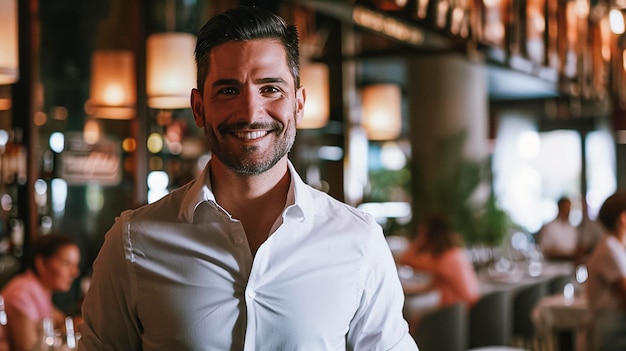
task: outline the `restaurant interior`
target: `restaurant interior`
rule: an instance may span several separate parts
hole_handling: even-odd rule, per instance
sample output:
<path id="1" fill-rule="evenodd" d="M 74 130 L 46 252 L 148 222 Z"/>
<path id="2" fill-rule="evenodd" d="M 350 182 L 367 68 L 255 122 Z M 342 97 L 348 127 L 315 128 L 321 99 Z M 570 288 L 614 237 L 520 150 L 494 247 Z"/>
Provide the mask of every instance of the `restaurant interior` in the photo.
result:
<path id="1" fill-rule="evenodd" d="M 509 263 L 525 265 L 521 271 L 506 270 L 506 281 L 486 281 L 480 286 L 484 294 L 507 291 L 506 307 L 497 341 L 504 346 L 537 347 L 538 324 L 532 325 L 534 345 L 514 343 L 516 337 L 527 336 L 520 320 L 531 323 L 530 309 L 538 304 L 537 291 L 520 313 L 513 297 L 530 283 L 541 282 L 543 298 L 572 288 L 572 298 L 577 300 L 584 273 L 571 263 L 541 261 L 538 272 L 532 258 L 535 232 L 557 215 L 557 200 L 564 195 L 572 199 L 570 223 L 592 231 L 600 205 L 613 191 L 626 186 L 626 38 L 623 34 L 626 3 L 621 0 L 213 0 L 0 0 L 0 284 L 20 270 L 23 253 L 33 239 L 54 231 L 69 234 L 81 245 L 81 277 L 72 291 L 55 297 L 58 304 L 70 310 L 82 294 L 94 259 L 109 227 L 121 211 L 150 203 L 194 178 L 211 157 L 200 130 L 195 126 L 189 105 L 189 92 L 195 85 L 196 71 L 193 54 L 197 29 L 211 16 L 236 5 L 266 6 L 298 26 L 301 43 L 301 79 L 307 90 L 305 116 L 289 158 L 307 183 L 371 214 L 380 222 L 394 255 L 405 247 L 422 215 L 436 209 L 446 209 L 465 242 L 476 268 L 488 272 L 507 251 Z M 433 348 L 439 350 L 465 350 L 481 344 L 470 336 L 485 334 L 465 318 L 456 337 L 436 337 L 455 343 Z M 563 327 L 572 333 L 543 333 L 541 344 L 581 350 L 580 325 Z M 414 304 L 408 313 L 427 314 L 430 296 L 407 296 L 407 305 Z M 418 273 L 398 271 L 408 284 L 420 284 Z"/>

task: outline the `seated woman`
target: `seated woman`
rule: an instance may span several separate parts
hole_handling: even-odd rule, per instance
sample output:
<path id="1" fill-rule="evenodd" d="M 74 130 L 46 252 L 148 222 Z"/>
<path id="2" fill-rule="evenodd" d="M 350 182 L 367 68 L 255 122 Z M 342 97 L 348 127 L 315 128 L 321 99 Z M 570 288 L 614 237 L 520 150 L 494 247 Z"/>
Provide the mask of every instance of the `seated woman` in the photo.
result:
<path id="1" fill-rule="evenodd" d="M 10 350 L 32 350 L 39 340 L 41 327 L 43 319 L 47 317 L 52 318 L 56 328 L 63 328 L 65 315 L 53 305 L 52 296 L 54 292 L 63 292 L 68 291 L 79 274 L 80 251 L 78 247 L 69 237 L 58 234 L 41 235 L 32 244 L 25 271 L 11 279 L 0 293 L 4 299 L 8 322 L 4 331 L 6 341 L 10 344 Z"/>
<path id="2" fill-rule="evenodd" d="M 416 236 L 406 251 L 398 258 L 397 263 L 401 265 L 407 265 L 418 271 L 428 272 L 431 276 L 431 284 L 430 288 L 439 290 L 441 295 L 440 300 L 440 307 L 448 306 L 457 302 L 463 302 L 469 307 L 477 301 L 480 295 L 480 291 L 478 279 L 471 262 L 465 253 L 461 237 L 451 229 L 445 217 L 436 213 L 427 217 L 418 227 Z"/>

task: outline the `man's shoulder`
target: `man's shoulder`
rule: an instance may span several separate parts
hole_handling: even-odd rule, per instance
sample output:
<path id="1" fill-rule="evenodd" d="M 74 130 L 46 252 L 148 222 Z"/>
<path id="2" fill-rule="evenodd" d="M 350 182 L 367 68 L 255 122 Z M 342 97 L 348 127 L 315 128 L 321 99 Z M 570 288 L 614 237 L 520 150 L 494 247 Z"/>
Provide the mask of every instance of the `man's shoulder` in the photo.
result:
<path id="1" fill-rule="evenodd" d="M 373 220 L 370 214 L 367 213 L 334 197 L 329 194 L 309 186 L 307 186 L 311 195 L 311 199 L 312 207 L 317 214 L 325 214 L 330 216 L 339 218 L 341 217 L 346 218 L 346 217 L 361 221 L 368 224 Z"/>
<path id="2" fill-rule="evenodd" d="M 172 217 L 177 217 L 184 198 L 193 182 L 191 182 L 173 190 L 156 201 L 142 205 L 136 208 L 124 210 L 120 216 L 129 219 L 136 219 L 144 217 L 156 217 L 164 219 Z"/>

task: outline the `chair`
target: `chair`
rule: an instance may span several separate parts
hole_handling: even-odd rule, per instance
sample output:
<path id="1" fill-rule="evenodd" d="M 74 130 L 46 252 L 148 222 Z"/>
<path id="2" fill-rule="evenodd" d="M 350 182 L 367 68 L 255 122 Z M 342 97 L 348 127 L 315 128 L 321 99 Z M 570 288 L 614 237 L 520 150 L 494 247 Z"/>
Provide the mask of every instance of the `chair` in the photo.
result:
<path id="1" fill-rule="evenodd" d="M 563 289 L 565 285 L 571 281 L 571 277 L 570 275 L 562 274 L 564 275 L 559 275 L 552 278 L 548 281 L 548 292 L 550 295 L 563 293 Z"/>
<path id="2" fill-rule="evenodd" d="M 421 350 L 452 351 L 465 351 L 467 348 L 467 307 L 461 302 L 455 304 L 440 308 L 423 315 L 413 332 L 413 336 Z"/>
<path id="3" fill-rule="evenodd" d="M 510 345 L 512 332 L 512 318 L 513 312 L 512 307 L 511 292 L 504 290 L 500 290 L 485 294 L 469 309 L 469 332 L 468 347 L 473 348 L 501 345 Z"/>
<path id="4" fill-rule="evenodd" d="M 518 290 L 513 292 L 513 331 L 512 336 L 514 342 L 519 341 L 524 348 L 535 349 L 534 345 L 536 341 L 535 327 L 531 318 L 531 311 L 538 301 L 543 297 L 548 295 L 548 285 L 547 281 L 542 281 L 523 287 Z"/>

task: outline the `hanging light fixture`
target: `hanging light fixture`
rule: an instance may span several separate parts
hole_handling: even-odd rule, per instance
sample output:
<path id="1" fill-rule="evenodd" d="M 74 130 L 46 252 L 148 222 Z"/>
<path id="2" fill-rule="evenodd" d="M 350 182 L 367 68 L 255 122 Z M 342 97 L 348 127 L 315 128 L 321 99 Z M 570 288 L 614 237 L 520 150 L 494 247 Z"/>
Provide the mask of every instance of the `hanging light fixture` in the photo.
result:
<path id="1" fill-rule="evenodd" d="M 148 107 L 158 109 L 190 108 L 190 91 L 196 84 L 196 68 L 194 56 L 196 37 L 190 33 L 175 32 L 176 26 L 176 0 L 167 0 L 165 12 L 166 32 L 152 34 L 148 36 L 146 44 L 146 65 L 147 75 L 146 90 Z"/>
<path id="2" fill-rule="evenodd" d="M 330 112 L 329 101 L 329 74 L 327 65 L 323 63 L 314 63 L 308 62 L 301 65 L 300 73 L 301 85 L 305 87 L 306 91 L 306 99 L 303 119 L 297 128 L 304 129 L 322 128 L 327 124 Z"/>
<path id="3" fill-rule="evenodd" d="M 18 39 L 17 0 L 1 0 L 0 5 L 0 85 L 11 84 L 17 82 L 19 77 L 18 60 Z"/>
<path id="4" fill-rule="evenodd" d="M 133 52 L 124 50 L 106 50 L 104 51 L 95 51 L 92 57 L 92 64 L 90 94 L 90 98 L 86 111 L 90 115 L 100 118 L 119 119 L 131 119 L 135 117 L 136 111 L 136 93 L 135 62 Z"/>
<path id="5" fill-rule="evenodd" d="M 402 126 L 401 103 L 401 91 L 399 86 L 394 84 L 376 84 L 363 87 L 362 95 L 362 126 L 367 134 L 369 140 L 391 140 L 395 139 L 400 135 Z"/>
<path id="6" fill-rule="evenodd" d="M 196 39 L 194 35 L 186 33 L 170 32 L 151 34 L 147 39 L 146 50 L 147 92 L 147 103 L 149 107 L 154 108 L 167 109 L 186 108 L 190 107 L 190 90 L 195 87 L 196 75 L 196 68 L 194 58 L 194 54 Z"/>

